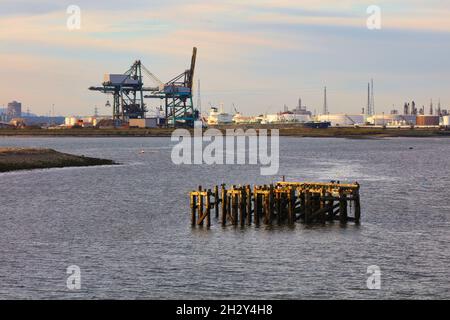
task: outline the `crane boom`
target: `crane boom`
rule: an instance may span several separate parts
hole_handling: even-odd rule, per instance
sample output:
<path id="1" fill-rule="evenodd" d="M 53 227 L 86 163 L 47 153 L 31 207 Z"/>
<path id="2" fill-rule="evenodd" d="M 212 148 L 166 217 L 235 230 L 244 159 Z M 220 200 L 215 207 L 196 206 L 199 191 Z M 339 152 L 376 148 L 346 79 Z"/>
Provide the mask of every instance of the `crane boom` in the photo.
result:
<path id="1" fill-rule="evenodd" d="M 191 64 L 188 75 L 188 81 L 187 86 L 192 90 L 194 75 L 196 61 L 197 49 L 195 46 L 193 49 L 193 52 L 191 60 Z"/>
<path id="2" fill-rule="evenodd" d="M 159 89 L 162 90 L 164 87 L 164 83 L 151 72 L 143 65 L 142 64 L 142 68 L 145 74 L 146 74 L 157 84 L 158 84 Z"/>

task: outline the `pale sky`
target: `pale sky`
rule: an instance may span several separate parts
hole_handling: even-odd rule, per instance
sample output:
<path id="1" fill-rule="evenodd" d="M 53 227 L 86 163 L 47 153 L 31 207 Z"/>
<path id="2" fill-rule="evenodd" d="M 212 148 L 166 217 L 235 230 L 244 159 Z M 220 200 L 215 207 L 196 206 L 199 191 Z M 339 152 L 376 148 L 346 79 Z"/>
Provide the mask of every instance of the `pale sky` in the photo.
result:
<path id="1" fill-rule="evenodd" d="M 181 73 L 189 66 L 193 45 L 198 48 L 196 79 L 201 79 L 202 110 L 209 109 L 209 103 L 216 105 L 223 103 L 226 111 L 231 111 L 233 102 L 244 115 L 277 112 L 286 104 L 290 107 L 295 106 L 300 96 L 310 110 L 320 112 L 323 104 L 323 87 L 327 85 L 329 112 L 359 113 L 366 104 L 368 80 L 375 78 L 375 108 L 377 112 L 389 112 L 393 104 L 400 110 L 403 102 L 414 100 L 419 107 L 441 99 L 443 108 L 450 108 L 450 0 L 378 0 L 374 1 L 354 0 L 248 0 L 191 1 L 169 0 L 110 0 L 106 1 L 66 0 L 0 0 L 0 106 L 12 100 L 21 100 L 24 108 L 40 114 L 48 113 L 54 103 L 57 115 L 91 115 L 96 105 L 101 114 L 111 114 L 111 109 L 104 107 L 108 96 L 86 89 L 92 85 L 100 85 L 104 73 L 120 73 L 126 71 L 135 59 L 139 59 L 164 82 Z M 81 8 L 81 29 L 69 31 L 65 23 L 69 15 L 65 11 L 70 4 Z M 369 15 L 366 11 L 371 4 L 381 7 L 381 30 L 368 30 L 366 23 Z"/>

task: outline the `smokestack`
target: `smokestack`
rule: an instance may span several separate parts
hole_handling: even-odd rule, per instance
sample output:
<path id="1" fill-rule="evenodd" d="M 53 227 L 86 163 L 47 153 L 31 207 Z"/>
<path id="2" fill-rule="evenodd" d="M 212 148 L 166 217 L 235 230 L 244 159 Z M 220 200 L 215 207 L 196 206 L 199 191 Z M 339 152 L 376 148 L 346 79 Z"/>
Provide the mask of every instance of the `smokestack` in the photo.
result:
<path id="1" fill-rule="evenodd" d="M 367 96 L 367 103 L 366 114 L 369 115 L 370 115 L 370 83 L 368 83 L 367 89 L 368 87 Z"/>
<path id="2" fill-rule="evenodd" d="M 324 90 L 324 100 L 323 113 L 324 115 L 328 114 L 327 98 L 327 88 L 325 85 Z"/>
<path id="3" fill-rule="evenodd" d="M 371 79 L 371 114 L 375 114 L 374 97 L 374 90 L 373 79 Z"/>

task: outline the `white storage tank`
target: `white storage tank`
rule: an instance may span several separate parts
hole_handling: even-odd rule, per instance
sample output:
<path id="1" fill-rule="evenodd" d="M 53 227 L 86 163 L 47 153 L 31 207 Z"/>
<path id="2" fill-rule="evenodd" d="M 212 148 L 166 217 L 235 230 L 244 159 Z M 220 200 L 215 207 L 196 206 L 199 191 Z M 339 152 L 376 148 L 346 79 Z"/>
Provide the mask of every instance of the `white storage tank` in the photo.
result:
<path id="1" fill-rule="evenodd" d="M 296 122 L 298 122 L 302 123 L 311 121 L 311 119 L 310 115 L 302 114 L 294 114 L 294 118 Z"/>
<path id="2" fill-rule="evenodd" d="M 351 126 L 364 124 L 364 115 L 362 114 L 323 114 L 317 116 L 317 120 L 321 122 L 330 122 L 332 127 L 337 127 L 342 126 L 346 127 Z"/>
<path id="3" fill-rule="evenodd" d="M 445 115 L 447 116 L 442 116 L 441 125 L 443 126 L 450 127 L 450 115 Z"/>
<path id="4" fill-rule="evenodd" d="M 416 117 L 415 115 L 411 115 L 389 114 L 376 114 L 367 118 L 368 122 L 374 125 L 380 126 L 384 125 L 389 126 L 400 126 L 415 125 L 416 123 Z"/>
<path id="5" fill-rule="evenodd" d="M 401 120 L 400 116 L 397 114 L 375 114 L 373 115 L 368 117 L 368 122 L 374 125 L 379 126 L 394 124 Z"/>

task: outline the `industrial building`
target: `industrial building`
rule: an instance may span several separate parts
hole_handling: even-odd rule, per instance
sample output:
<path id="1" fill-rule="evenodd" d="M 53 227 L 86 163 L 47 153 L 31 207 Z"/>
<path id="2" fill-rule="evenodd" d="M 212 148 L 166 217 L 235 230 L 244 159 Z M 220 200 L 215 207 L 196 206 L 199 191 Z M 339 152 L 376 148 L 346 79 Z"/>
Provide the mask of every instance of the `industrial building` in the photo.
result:
<path id="1" fill-rule="evenodd" d="M 335 114 L 319 115 L 316 117 L 317 121 L 329 121 L 333 127 L 345 127 L 362 126 L 366 125 L 373 126 L 399 127 L 424 126 L 433 126 L 446 125 L 443 123 L 448 123 L 448 116 L 441 117 L 436 115 L 430 115 L 398 114 L 392 113 L 390 114 L 375 114 L 371 115 L 359 114 Z"/>
<path id="2" fill-rule="evenodd" d="M 441 120 L 440 125 L 444 127 L 450 127 L 450 115 L 445 115 L 441 117 Z"/>
<path id="3" fill-rule="evenodd" d="M 64 124 L 63 126 L 67 128 L 79 127 L 86 128 L 98 127 L 105 126 L 105 124 L 112 121 L 112 116 L 89 116 L 83 117 L 71 116 L 65 118 Z M 155 128 L 163 124 L 163 118 L 155 117 L 146 117 L 148 118 L 136 119 L 129 119 L 129 128 Z"/>
<path id="4" fill-rule="evenodd" d="M 111 119 L 111 117 L 109 116 L 89 116 L 85 117 L 69 116 L 71 117 L 66 117 L 64 121 L 64 127 L 72 128 L 73 127 L 94 127 L 98 126 L 99 122 L 102 120 Z"/>
<path id="5" fill-rule="evenodd" d="M 303 123 L 311 121 L 311 117 L 309 115 L 303 114 L 296 114 L 292 112 L 288 111 L 286 112 L 282 112 L 275 114 L 268 114 L 263 117 L 262 123 L 270 124 L 281 123 Z"/>
<path id="6" fill-rule="evenodd" d="M 263 118 L 261 123 L 304 123 L 308 122 L 312 120 L 312 112 L 308 111 L 306 106 L 302 105 L 302 101 L 299 97 L 298 104 L 294 109 L 290 110 L 288 108 L 285 104 L 284 111 L 274 114 L 266 114 Z"/>
<path id="7" fill-rule="evenodd" d="M 367 116 L 366 123 L 377 126 L 407 126 L 416 125 L 416 115 L 406 114 L 397 114 L 393 113 L 389 114 L 383 114 L 375 114 L 368 117 Z"/>

